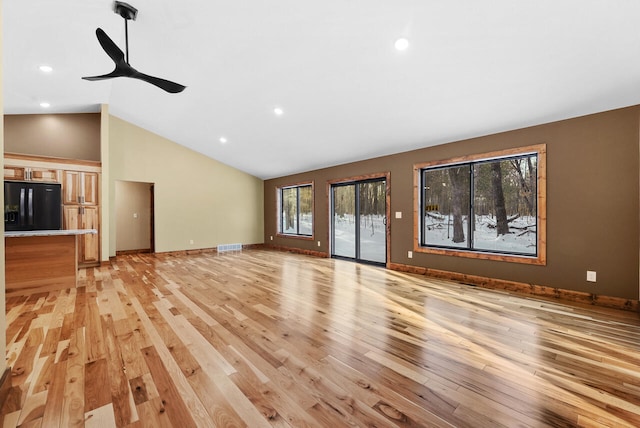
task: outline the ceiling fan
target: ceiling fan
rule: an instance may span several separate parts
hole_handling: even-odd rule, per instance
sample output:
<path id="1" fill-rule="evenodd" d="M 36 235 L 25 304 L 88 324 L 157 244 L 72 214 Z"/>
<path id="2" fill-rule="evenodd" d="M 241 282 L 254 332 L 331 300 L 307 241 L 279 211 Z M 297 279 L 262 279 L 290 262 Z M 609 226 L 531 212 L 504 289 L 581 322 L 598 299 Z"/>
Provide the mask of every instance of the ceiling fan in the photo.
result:
<path id="1" fill-rule="evenodd" d="M 82 79 L 92 81 L 102 80 L 120 77 L 126 77 L 138 79 L 154 85 L 170 93 L 178 93 L 183 91 L 186 87 L 180 84 L 167 80 L 142 73 L 133 68 L 129 63 L 128 40 L 128 20 L 135 20 L 138 12 L 136 8 L 124 2 L 115 1 L 114 6 L 114 12 L 124 18 L 125 24 L 125 28 L 126 58 L 123 52 L 101 28 L 96 28 L 96 35 L 99 42 L 102 47 L 107 54 L 115 63 L 115 69 L 110 73 L 97 76 L 82 77 Z"/>

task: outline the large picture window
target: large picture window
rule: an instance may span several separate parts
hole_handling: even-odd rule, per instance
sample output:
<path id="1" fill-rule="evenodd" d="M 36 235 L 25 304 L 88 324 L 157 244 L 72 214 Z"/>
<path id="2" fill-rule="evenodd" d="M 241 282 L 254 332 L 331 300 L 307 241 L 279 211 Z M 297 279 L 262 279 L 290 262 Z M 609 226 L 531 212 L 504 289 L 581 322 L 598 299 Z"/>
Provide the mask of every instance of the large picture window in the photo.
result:
<path id="1" fill-rule="evenodd" d="M 310 237 L 313 235 L 313 185 L 309 183 L 307 184 L 297 185 L 278 188 L 279 212 L 279 222 L 278 229 L 281 234 L 297 236 Z"/>
<path id="2" fill-rule="evenodd" d="M 417 251 L 429 252 L 479 258 L 489 258 L 538 264 L 545 264 L 545 191 L 544 187 L 545 149 L 544 145 L 417 165 L 416 170 L 419 192 L 417 196 L 418 204 Z"/>

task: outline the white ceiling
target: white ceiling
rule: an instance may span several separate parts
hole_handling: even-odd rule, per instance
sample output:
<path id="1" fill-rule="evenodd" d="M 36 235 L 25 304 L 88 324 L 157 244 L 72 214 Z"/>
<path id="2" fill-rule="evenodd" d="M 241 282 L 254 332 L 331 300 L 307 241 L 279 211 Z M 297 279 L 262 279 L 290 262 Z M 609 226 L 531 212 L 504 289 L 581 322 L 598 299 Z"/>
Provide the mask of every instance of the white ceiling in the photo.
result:
<path id="1" fill-rule="evenodd" d="M 3 0 L 3 77 L 5 114 L 98 111 L 98 104 L 108 103 L 112 114 L 218 160 L 264 179 L 632 105 L 640 104 L 640 0 L 546 0 L 530 1 L 498 0 L 328 0 L 316 1 L 294 0 L 129 0 L 139 11 L 137 20 L 129 23 L 130 63 L 140 71 L 188 86 L 181 94 L 169 94 L 145 82 L 123 78 L 98 82 L 81 81 L 81 77 L 111 72 L 113 64 L 94 36 L 99 26 L 124 50 L 124 20 L 113 12 L 112 0 Z M 412 43 L 405 53 L 394 50 L 395 39 L 404 36 Z M 38 70 L 40 64 L 50 64 L 55 70 L 47 76 Z M 44 99 L 52 104 L 45 112 L 38 104 Z M 273 107 L 283 107 L 285 114 L 276 118 Z M 221 135 L 230 141 L 221 145 Z"/>

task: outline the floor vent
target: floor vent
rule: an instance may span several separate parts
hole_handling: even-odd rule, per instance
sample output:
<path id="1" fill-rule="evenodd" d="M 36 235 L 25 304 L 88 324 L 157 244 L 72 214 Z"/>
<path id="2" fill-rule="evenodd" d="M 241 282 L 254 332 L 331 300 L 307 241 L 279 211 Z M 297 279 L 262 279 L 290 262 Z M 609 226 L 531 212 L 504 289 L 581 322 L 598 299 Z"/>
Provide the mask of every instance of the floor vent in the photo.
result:
<path id="1" fill-rule="evenodd" d="M 217 248 L 217 252 L 236 251 L 241 251 L 242 249 L 242 244 L 238 243 L 239 244 L 226 244 L 218 245 Z"/>

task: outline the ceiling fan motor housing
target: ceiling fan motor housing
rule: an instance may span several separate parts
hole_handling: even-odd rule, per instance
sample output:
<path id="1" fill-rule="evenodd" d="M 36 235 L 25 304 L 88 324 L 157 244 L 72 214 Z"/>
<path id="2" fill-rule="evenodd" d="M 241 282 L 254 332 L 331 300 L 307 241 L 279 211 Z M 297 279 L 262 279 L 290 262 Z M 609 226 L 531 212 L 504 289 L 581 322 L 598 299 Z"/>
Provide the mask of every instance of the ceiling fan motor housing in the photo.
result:
<path id="1" fill-rule="evenodd" d="M 136 8 L 125 2 L 115 1 L 114 4 L 114 12 L 122 17 L 126 20 L 136 20 L 138 10 Z"/>

